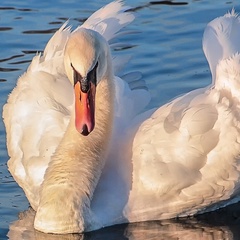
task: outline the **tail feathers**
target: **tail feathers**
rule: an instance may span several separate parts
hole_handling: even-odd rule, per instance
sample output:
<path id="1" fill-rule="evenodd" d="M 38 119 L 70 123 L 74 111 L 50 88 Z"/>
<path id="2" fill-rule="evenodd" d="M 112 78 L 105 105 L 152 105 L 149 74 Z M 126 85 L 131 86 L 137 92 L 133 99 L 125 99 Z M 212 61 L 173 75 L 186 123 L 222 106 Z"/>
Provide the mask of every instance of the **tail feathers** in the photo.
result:
<path id="1" fill-rule="evenodd" d="M 239 52 L 240 52 L 240 19 L 233 9 L 232 11 L 228 13 L 221 17 L 215 19 L 208 24 L 204 32 L 203 39 L 203 49 L 211 70 L 212 76 L 212 83 L 215 84 L 216 76 L 216 68 L 220 61 L 230 57 Z"/>
<path id="2" fill-rule="evenodd" d="M 239 53 L 235 53 L 234 55 L 226 59 L 220 61 L 218 65 L 217 66 L 217 71 L 215 87 L 217 89 L 227 89 L 231 92 L 231 96 L 236 98 L 236 100 L 240 98 L 240 55 Z"/>
<path id="3" fill-rule="evenodd" d="M 131 8 L 127 6 L 124 6 L 124 4 L 121 0 L 117 0 L 117 1 L 112 2 L 97 11 L 87 19 L 81 27 L 82 27 L 94 30 L 98 32 L 104 36 L 106 40 L 110 40 L 114 38 L 117 33 L 124 27 L 133 21 L 135 17 L 134 16 L 131 12 L 125 12 Z"/>
<path id="4" fill-rule="evenodd" d="M 66 42 L 71 32 L 71 26 L 66 26 L 68 25 L 68 21 L 66 21 L 61 27 L 52 37 L 47 44 L 45 48 L 42 61 L 46 61 L 51 59 L 59 53 L 60 55 L 64 52 L 62 50 L 64 49 Z"/>

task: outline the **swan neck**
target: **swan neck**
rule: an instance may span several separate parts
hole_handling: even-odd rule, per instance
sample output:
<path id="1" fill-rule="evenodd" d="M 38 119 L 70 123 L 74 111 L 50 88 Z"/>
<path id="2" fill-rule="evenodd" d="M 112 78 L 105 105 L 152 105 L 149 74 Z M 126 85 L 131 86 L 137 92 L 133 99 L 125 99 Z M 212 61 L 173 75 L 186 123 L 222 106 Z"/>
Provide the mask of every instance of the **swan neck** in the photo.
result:
<path id="1" fill-rule="evenodd" d="M 113 112 L 113 97 L 114 95 L 112 74 L 111 72 L 99 82 L 96 93 L 95 114 L 95 129 L 87 136 L 82 135 L 75 129 L 75 115 L 72 114 L 70 122 L 63 138 L 50 162 L 41 187 L 41 197 L 35 220 L 35 229 L 42 230 L 43 226 L 54 226 L 53 229 L 57 228 L 61 225 L 65 226 L 67 221 L 71 227 L 71 230 L 62 229 L 57 231 L 57 233 L 65 233 L 68 231 L 73 232 L 77 232 L 81 231 L 91 224 L 90 209 L 90 203 L 92 196 L 101 174 L 104 165 L 112 130 Z M 63 220 L 64 224 L 61 223 Z"/>

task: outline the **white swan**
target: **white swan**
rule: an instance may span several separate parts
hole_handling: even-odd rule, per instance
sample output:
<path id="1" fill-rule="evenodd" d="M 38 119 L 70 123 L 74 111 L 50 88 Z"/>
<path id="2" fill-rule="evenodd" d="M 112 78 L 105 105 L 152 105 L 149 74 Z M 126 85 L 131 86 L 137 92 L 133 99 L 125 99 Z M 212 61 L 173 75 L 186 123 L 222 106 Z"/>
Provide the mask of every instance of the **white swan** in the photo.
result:
<path id="1" fill-rule="evenodd" d="M 240 22 L 239 17 L 233 12 L 215 20 L 208 24 L 204 34 L 203 47 L 210 66 L 214 82 L 210 87 L 193 91 L 159 108 L 152 114 L 153 110 L 139 114 L 149 101 L 148 91 L 141 89 L 130 90 L 127 83 L 113 76 L 112 59 L 107 41 L 113 38 L 116 32 L 133 20 L 133 14 L 124 12 L 127 8 L 117 1 L 96 12 L 80 27 L 72 33 L 64 25 L 53 37 L 46 46 L 43 56 L 36 56 L 27 71 L 18 81 L 4 108 L 3 115 L 7 133 L 7 143 L 10 159 L 8 163 L 9 169 L 17 182 L 24 190 L 32 207 L 36 210 L 34 227 L 42 232 L 68 233 L 88 231 L 119 223 L 169 218 L 190 215 L 226 205 L 238 200 L 239 178 L 240 129 L 239 114 L 239 100 L 240 57 L 239 53 Z M 114 69 L 119 69 L 127 59 L 116 58 L 114 64 Z"/>
<path id="2" fill-rule="evenodd" d="M 72 33 L 65 23 L 54 35 L 47 45 L 42 56 L 38 55 L 34 57 L 27 71 L 18 81 L 17 86 L 10 95 L 7 103 L 4 108 L 3 115 L 7 133 L 7 145 L 10 158 L 8 163 L 9 169 L 15 179 L 23 189 L 31 205 L 37 212 L 35 227 L 41 231 L 62 233 L 71 232 L 81 232 L 85 229 L 97 228 L 102 226 L 103 222 L 94 220 L 89 215 L 88 210 L 93 192 L 101 173 L 108 152 L 109 144 L 115 137 L 112 132 L 120 139 L 120 133 L 124 131 L 123 126 L 146 106 L 150 99 L 149 93 L 142 89 L 131 91 L 127 83 L 118 78 L 113 76 L 113 66 L 115 72 L 120 70 L 129 61 L 129 56 L 117 56 L 112 60 L 108 44 L 105 39 L 110 40 L 119 35 L 118 31 L 134 19 L 133 14 L 125 11 L 130 8 L 124 6 L 120 0 L 109 4 L 95 13 L 81 26 Z M 139 79 L 139 73 L 129 73 L 125 78 L 134 77 L 130 81 Z M 119 43 L 112 43 L 115 48 Z M 96 84 L 98 89 L 95 94 Z M 113 115 L 115 120 L 113 125 Z M 45 219 L 47 213 L 48 220 Z M 76 130 L 77 128 L 83 135 Z M 99 33 L 103 34 L 104 38 Z"/>

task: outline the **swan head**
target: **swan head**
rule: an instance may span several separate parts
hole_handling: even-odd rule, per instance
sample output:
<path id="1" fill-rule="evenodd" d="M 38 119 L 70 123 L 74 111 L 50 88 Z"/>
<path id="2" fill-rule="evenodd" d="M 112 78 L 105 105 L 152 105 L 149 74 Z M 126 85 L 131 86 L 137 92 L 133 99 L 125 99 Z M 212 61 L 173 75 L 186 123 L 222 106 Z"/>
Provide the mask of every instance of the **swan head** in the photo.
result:
<path id="1" fill-rule="evenodd" d="M 67 75 L 74 88 L 75 98 L 75 125 L 77 130 L 82 134 L 86 136 L 94 129 L 95 121 L 95 99 L 96 87 L 100 81 L 106 74 L 108 63 L 107 61 L 109 52 L 109 47 L 107 41 L 98 32 L 88 29 L 80 28 L 71 34 L 68 40 L 65 48 L 64 57 L 64 64 Z"/>

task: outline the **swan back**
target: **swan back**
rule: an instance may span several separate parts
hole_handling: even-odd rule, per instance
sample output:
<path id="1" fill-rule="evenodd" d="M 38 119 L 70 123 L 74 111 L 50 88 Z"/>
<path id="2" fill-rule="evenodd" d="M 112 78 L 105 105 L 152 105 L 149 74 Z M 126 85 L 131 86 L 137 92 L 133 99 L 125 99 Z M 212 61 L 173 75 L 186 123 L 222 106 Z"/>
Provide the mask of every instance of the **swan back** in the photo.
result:
<path id="1" fill-rule="evenodd" d="M 220 17 L 215 19 L 209 23 L 205 29 L 203 37 L 203 48 L 204 52 L 209 64 L 212 75 L 212 82 L 214 85 L 216 78 L 216 68 L 219 62 L 224 59 L 228 58 L 232 56 L 236 53 L 240 52 L 240 41 L 239 43 L 240 35 L 240 30 L 239 32 L 240 24 L 240 19 L 233 9 L 232 11 Z"/>
<path id="2" fill-rule="evenodd" d="M 131 221 L 142 221 L 192 215 L 201 212 L 212 210 L 234 202 L 239 201 L 239 176 L 240 170 L 239 162 L 240 146 L 239 142 L 240 132 L 239 104 L 240 74 L 240 57 L 239 53 L 240 47 L 240 19 L 234 11 L 210 22 L 206 28 L 203 39 L 203 48 L 211 69 L 213 81 L 213 86 L 195 90 L 175 99 L 161 107 L 149 118 L 141 124 L 133 141 L 132 157 L 133 169 L 133 182 L 128 203 L 125 208 L 125 216 Z"/>

